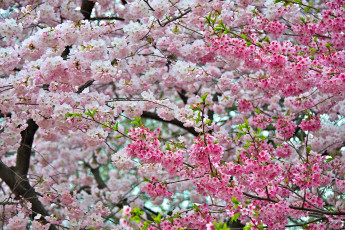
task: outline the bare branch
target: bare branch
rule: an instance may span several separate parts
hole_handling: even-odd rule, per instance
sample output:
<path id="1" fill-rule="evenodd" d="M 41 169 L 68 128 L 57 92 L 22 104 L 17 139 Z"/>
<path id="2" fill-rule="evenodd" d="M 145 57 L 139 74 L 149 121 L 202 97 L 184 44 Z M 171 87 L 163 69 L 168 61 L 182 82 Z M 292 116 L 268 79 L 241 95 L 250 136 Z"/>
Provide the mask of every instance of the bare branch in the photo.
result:
<path id="1" fill-rule="evenodd" d="M 193 127 L 185 127 L 182 122 L 176 119 L 175 119 L 168 121 L 164 120 L 157 115 L 157 114 L 150 112 L 144 111 L 141 117 L 146 118 L 152 119 L 163 122 L 173 124 L 187 131 L 195 136 L 198 136 L 199 134 L 199 133 L 195 131 Z"/>
<path id="2" fill-rule="evenodd" d="M 84 19 L 90 19 L 91 14 L 95 4 L 95 2 L 87 0 L 82 0 L 81 10 L 80 10 L 84 17 Z"/>
<path id="3" fill-rule="evenodd" d="M 102 189 L 107 187 L 105 182 L 104 181 L 101 177 L 99 170 L 99 167 L 95 168 L 92 168 L 89 164 L 85 163 L 85 166 L 89 168 L 94 177 L 94 178 L 96 181 L 99 189 Z"/>
<path id="4" fill-rule="evenodd" d="M 77 92 L 75 93 L 79 94 L 82 93 L 84 89 L 85 89 L 93 84 L 94 80 L 90 80 L 88 81 L 79 87 Z"/>
<path id="5" fill-rule="evenodd" d="M 18 147 L 16 162 L 16 173 L 20 175 L 21 176 L 26 176 L 27 175 L 30 163 L 31 149 L 34 138 L 35 133 L 38 129 L 38 125 L 31 119 L 30 118 L 27 122 L 28 126 L 26 129 L 21 132 L 21 143 L 19 149 Z"/>
<path id="6" fill-rule="evenodd" d="M 114 16 L 116 17 L 98 17 L 88 19 L 90 20 L 94 20 L 92 21 L 101 20 L 116 20 L 123 21 L 126 19 L 118 17 Z"/>

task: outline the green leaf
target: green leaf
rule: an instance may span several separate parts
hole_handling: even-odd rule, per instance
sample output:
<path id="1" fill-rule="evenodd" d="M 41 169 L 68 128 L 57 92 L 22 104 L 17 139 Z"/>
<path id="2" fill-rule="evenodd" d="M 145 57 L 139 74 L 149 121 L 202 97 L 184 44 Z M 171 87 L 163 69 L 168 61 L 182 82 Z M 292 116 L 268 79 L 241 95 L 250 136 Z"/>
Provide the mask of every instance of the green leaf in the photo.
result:
<path id="1" fill-rule="evenodd" d="M 247 38 L 246 34 L 242 34 L 239 36 L 245 40 L 247 40 Z"/>
<path id="2" fill-rule="evenodd" d="M 206 93 L 206 94 L 202 96 L 201 100 L 204 104 L 205 103 L 208 95 L 208 93 Z"/>
<path id="3" fill-rule="evenodd" d="M 310 9 L 309 5 L 308 7 L 304 8 L 304 10 L 307 14 L 308 13 Z"/>
<path id="4" fill-rule="evenodd" d="M 115 131 L 119 130 L 118 129 L 118 127 L 119 123 L 117 121 L 114 126 L 110 127 Z"/>
<path id="5" fill-rule="evenodd" d="M 317 49 L 312 48 L 308 48 L 310 49 L 310 54 L 313 54 L 317 52 Z"/>
<path id="6" fill-rule="evenodd" d="M 249 127 L 249 123 L 247 119 L 245 117 L 244 119 L 245 127 L 248 128 Z"/>
<path id="7" fill-rule="evenodd" d="M 329 155 L 326 160 L 328 162 L 329 162 L 335 159 L 335 153 L 334 155 L 331 151 L 331 153 L 329 153 Z M 345 173 L 344 174 L 345 176 Z"/>
<path id="8" fill-rule="evenodd" d="M 262 113 L 261 112 L 259 108 L 257 108 L 254 112 L 258 114 Z"/>
<path id="9" fill-rule="evenodd" d="M 149 224 L 146 220 L 141 230 L 146 230 L 149 226 Z"/>
<path id="10" fill-rule="evenodd" d="M 205 123 L 207 125 L 208 124 L 212 124 L 212 120 L 207 119 Z"/>
<path id="11" fill-rule="evenodd" d="M 135 124 L 139 126 L 142 126 L 143 125 L 141 119 L 141 117 L 137 117 L 133 118 L 136 119 L 130 123 L 132 124 Z"/>
<path id="12" fill-rule="evenodd" d="M 208 21 L 209 22 L 210 22 L 212 14 L 212 12 L 210 12 L 208 16 L 204 18 Z"/>
<path id="13" fill-rule="evenodd" d="M 246 134 L 247 133 L 237 133 L 237 140 L 239 140 L 242 136 Z"/>
<path id="14" fill-rule="evenodd" d="M 330 50 L 330 47 L 333 45 L 329 43 L 325 45 L 326 47 L 326 48 Z"/>
<path id="15" fill-rule="evenodd" d="M 252 224 L 250 223 L 244 227 L 243 226 L 243 230 L 250 230 L 252 228 Z"/>
<path id="16" fill-rule="evenodd" d="M 122 135 L 119 135 L 115 136 L 115 139 L 118 139 L 122 137 Z"/>
<path id="17" fill-rule="evenodd" d="M 103 126 L 102 127 L 102 128 L 106 128 L 109 127 L 108 123 L 106 121 Z"/>
<path id="18" fill-rule="evenodd" d="M 82 114 L 78 113 L 67 113 L 66 116 L 69 117 L 82 117 Z"/>
<path id="19" fill-rule="evenodd" d="M 245 149 L 246 151 L 251 145 L 252 144 L 247 144 L 243 146 Z"/>
<path id="20" fill-rule="evenodd" d="M 97 111 L 97 109 L 94 109 L 92 112 L 92 117 L 94 117 L 94 116 Z"/>
<path id="21" fill-rule="evenodd" d="M 130 218 L 130 221 L 134 221 L 138 223 L 139 224 L 141 220 L 142 219 L 138 216 L 134 216 Z"/>
<path id="22" fill-rule="evenodd" d="M 93 118 L 97 110 L 98 109 L 95 109 L 92 111 L 89 109 L 88 108 L 86 113 L 84 113 L 84 114 Z"/>
<path id="23" fill-rule="evenodd" d="M 254 216 L 257 217 L 258 217 L 259 211 L 258 211 L 254 209 Z"/>
<path id="24" fill-rule="evenodd" d="M 264 135 L 263 135 L 256 136 L 262 140 L 265 140 L 266 137 Z"/>
<path id="25" fill-rule="evenodd" d="M 194 204 L 193 203 L 193 208 L 196 212 L 200 211 L 200 209 L 198 205 Z"/>
<path id="26" fill-rule="evenodd" d="M 215 26 L 214 30 L 215 32 L 224 31 L 223 27 L 220 25 L 216 25 L 218 26 Z"/>
<path id="27" fill-rule="evenodd" d="M 153 217 L 154 222 L 155 222 L 159 225 L 161 222 L 161 213 L 160 213 L 155 217 Z"/>
<path id="28" fill-rule="evenodd" d="M 239 202 L 236 197 L 232 197 L 231 201 L 235 204 L 237 204 L 238 206 Z"/>
<path id="29" fill-rule="evenodd" d="M 216 230 L 219 230 L 220 228 L 220 223 L 213 222 L 213 225 Z"/>
<path id="30" fill-rule="evenodd" d="M 290 110 L 288 110 L 285 115 L 285 116 L 289 116 L 290 114 Z"/>
<path id="31" fill-rule="evenodd" d="M 183 145 L 176 145 L 176 148 L 184 149 L 186 147 Z"/>
<path id="32" fill-rule="evenodd" d="M 202 120 L 198 118 L 197 118 L 193 120 L 197 123 L 198 123 Z"/>
<path id="33" fill-rule="evenodd" d="M 169 218 L 168 219 L 172 224 L 174 219 L 179 217 L 180 215 L 180 213 L 176 213 L 176 214 Z"/>
<path id="34" fill-rule="evenodd" d="M 137 216 L 139 216 L 143 214 L 143 210 L 142 212 L 138 207 L 136 207 L 130 212 L 133 214 Z"/>
<path id="35" fill-rule="evenodd" d="M 268 37 L 266 37 L 262 40 L 268 43 L 270 43 L 270 41 Z"/>
<path id="36" fill-rule="evenodd" d="M 225 223 L 220 222 L 220 223 L 213 222 L 213 225 L 216 230 L 229 230 L 229 228 L 227 228 L 227 224 Z"/>
<path id="37" fill-rule="evenodd" d="M 231 218 L 231 222 L 236 222 L 238 218 L 241 214 L 239 213 L 238 213 L 234 214 L 235 215 Z"/>
<path id="38" fill-rule="evenodd" d="M 263 225 L 258 225 L 257 227 L 262 230 L 264 229 Z"/>

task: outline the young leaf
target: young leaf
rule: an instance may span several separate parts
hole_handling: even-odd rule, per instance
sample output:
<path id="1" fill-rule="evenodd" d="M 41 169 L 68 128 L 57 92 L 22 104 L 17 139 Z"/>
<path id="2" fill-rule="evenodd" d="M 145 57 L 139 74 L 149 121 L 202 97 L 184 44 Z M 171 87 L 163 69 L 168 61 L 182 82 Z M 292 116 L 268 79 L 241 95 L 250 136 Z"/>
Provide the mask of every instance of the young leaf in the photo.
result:
<path id="1" fill-rule="evenodd" d="M 247 119 L 245 117 L 244 119 L 245 127 L 248 128 L 249 127 L 249 123 Z"/>
<path id="2" fill-rule="evenodd" d="M 159 213 L 156 217 L 152 217 L 154 221 L 155 222 L 159 225 L 161 222 L 161 213 Z"/>
<path id="3" fill-rule="evenodd" d="M 146 220 L 141 229 L 142 230 L 146 230 L 149 226 L 149 224 Z"/>
<path id="4" fill-rule="evenodd" d="M 202 96 L 201 100 L 204 104 L 205 103 L 208 95 L 208 93 L 206 93 L 206 94 Z"/>
<path id="5" fill-rule="evenodd" d="M 231 222 L 236 222 L 238 218 L 241 214 L 239 213 L 238 213 L 234 214 L 235 215 L 231 218 Z"/>
<path id="6" fill-rule="evenodd" d="M 245 40 L 247 40 L 247 36 L 244 34 L 242 34 L 239 36 Z"/>
<path id="7" fill-rule="evenodd" d="M 130 218 L 130 221 L 134 221 L 138 223 L 139 224 L 141 220 L 142 219 L 138 216 L 134 216 Z"/>

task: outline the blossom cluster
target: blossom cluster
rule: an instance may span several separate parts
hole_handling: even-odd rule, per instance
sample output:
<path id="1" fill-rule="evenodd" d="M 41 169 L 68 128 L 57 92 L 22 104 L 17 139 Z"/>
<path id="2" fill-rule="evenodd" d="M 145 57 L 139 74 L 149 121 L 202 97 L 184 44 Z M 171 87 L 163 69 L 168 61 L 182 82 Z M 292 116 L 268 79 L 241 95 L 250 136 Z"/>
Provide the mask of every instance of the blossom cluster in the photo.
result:
<path id="1" fill-rule="evenodd" d="M 0 216 L 6 229 L 50 229 L 59 228 L 82 229 L 225 229 L 237 224 L 246 229 L 284 229 L 291 226 L 313 229 L 345 229 L 345 188 L 344 126 L 345 112 L 345 2 L 341 0 L 318 1 L 190 0 L 134 0 L 46 1 L 8 0 L 0 2 L 0 175 L 2 182 Z"/>

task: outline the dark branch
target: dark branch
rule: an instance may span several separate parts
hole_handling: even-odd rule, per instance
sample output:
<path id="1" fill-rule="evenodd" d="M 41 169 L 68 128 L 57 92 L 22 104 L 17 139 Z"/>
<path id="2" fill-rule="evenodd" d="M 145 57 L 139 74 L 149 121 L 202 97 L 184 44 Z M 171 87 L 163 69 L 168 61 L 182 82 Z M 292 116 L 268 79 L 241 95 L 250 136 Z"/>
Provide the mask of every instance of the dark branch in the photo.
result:
<path id="1" fill-rule="evenodd" d="M 43 217 L 50 215 L 39 200 L 37 194 L 34 189 L 30 184 L 27 175 L 29 169 L 32 144 L 33 144 L 34 136 L 38 128 L 38 126 L 33 119 L 29 119 L 27 122 L 28 125 L 26 129 L 21 132 L 21 142 L 17 152 L 16 167 L 8 167 L 0 160 L 0 178 L 8 185 L 11 190 L 15 195 L 15 198 L 19 200 L 24 199 L 30 202 L 32 205 L 31 209 L 33 213 L 33 217 L 40 213 Z M 57 228 L 53 225 L 51 225 L 49 230 L 54 230 Z M 40 219 L 44 223 L 49 223 L 43 218 Z"/>
<path id="2" fill-rule="evenodd" d="M 17 152 L 16 165 L 16 173 L 20 176 L 26 176 L 27 175 L 30 163 L 31 149 L 34 138 L 35 133 L 38 129 L 38 125 L 31 119 L 30 118 L 27 122 L 28 125 L 26 129 L 21 132 L 21 142 Z"/>
<path id="3" fill-rule="evenodd" d="M 116 17 L 94 17 L 96 18 L 91 18 L 88 20 L 115 20 L 124 21 L 125 19 L 124 18 Z"/>
<path id="4" fill-rule="evenodd" d="M 81 10 L 80 10 L 84 17 L 84 19 L 90 19 L 91 14 L 95 4 L 95 2 L 87 0 L 82 0 Z"/>
<path id="5" fill-rule="evenodd" d="M 95 179 L 99 189 L 102 189 L 107 187 L 105 182 L 104 181 L 101 177 L 99 170 L 99 167 L 95 168 L 92 168 L 89 164 L 85 163 L 86 167 L 88 167 L 93 175 Z"/>
<path id="6" fill-rule="evenodd" d="M 66 46 L 64 50 L 61 55 L 61 58 L 62 56 L 63 60 L 67 60 L 67 58 L 70 52 L 70 48 L 71 50 L 72 46 Z"/>
<path id="7" fill-rule="evenodd" d="M 0 160 L 0 176 L 1 180 L 3 180 L 10 188 L 11 186 L 9 185 L 13 185 L 15 184 L 14 179 L 14 174 L 13 170 L 9 168 Z"/>
<path id="8" fill-rule="evenodd" d="M 295 210 L 307 211 L 310 212 L 318 213 L 326 215 L 345 215 L 345 212 L 337 211 L 328 211 L 316 209 L 314 209 L 302 207 L 291 205 L 288 207 Z M 277 202 L 279 201 L 268 198 L 260 197 L 257 197 L 259 196 L 248 194 L 250 193 L 243 192 L 244 195 L 250 198 L 257 200 L 262 200 L 275 203 L 279 203 Z"/>
<path id="9" fill-rule="evenodd" d="M 191 12 L 191 8 L 188 8 L 185 12 L 175 17 L 174 17 L 163 23 L 161 24 L 160 22 L 160 26 L 164 27 L 168 24 L 176 20 L 181 18 L 186 15 L 190 12 Z"/>
<path id="10" fill-rule="evenodd" d="M 11 117 L 11 113 L 2 113 L 0 110 L 0 118 L 7 117 Z"/>
<path id="11" fill-rule="evenodd" d="M 163 122 L 173 124 L 187 131 L 195 136 L 198 136 L 199 134 L 199 133 L 195 131 L 193 127 L 185 127 L 182 122 L 181 122 L 176 119 L 175 119 L 168 121 L 164 120 L 157 115 L 157 114 L 150 112 L 144 111 L 141 117 L 146 118 L 152 119 Z"/>
<path id="12" fill-rule="evenodd" d="M 185 96 L 186 94 L 186 92 L 183 88 L 180 93 L 178 90 L 177 92 L 181 99 L 184 103 L 185 104 L 187 104 L 188 99 L 189 98 Z"/>
<path id="13" fill-rule="evenodd" d="M 79 94 L 82 93 L 84 89 L 85 89 L 93 84 L 94 80 L 90 80 L 88 81 L 79 87 L 77 92 L 75 93 Z"/>

